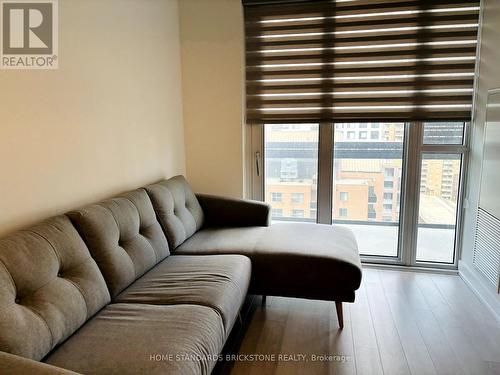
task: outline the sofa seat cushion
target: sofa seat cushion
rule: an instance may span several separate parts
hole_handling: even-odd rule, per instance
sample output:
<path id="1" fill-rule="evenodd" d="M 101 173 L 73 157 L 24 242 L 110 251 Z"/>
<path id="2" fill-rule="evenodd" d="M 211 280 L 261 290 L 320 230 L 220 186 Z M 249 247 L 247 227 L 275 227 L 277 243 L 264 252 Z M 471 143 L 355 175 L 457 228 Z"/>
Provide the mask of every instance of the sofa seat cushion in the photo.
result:
<path id="1" fill-rule="evenodd" d="M 19 356 L 0 351 L 0 374 L 5 375 L 24 375 L 22 374 L 31 375 L 83 375 L 58 367 L 52 366 L 42 362 L 36 361 Z"/>
<path id="2" fill-rule="evenodd" d="M 252 277 L 250 293 L 319 299 L 334 299 L 350 302 L 354 300 L 354 291 L 359 288 L 361 280 L 361 266 L 356 241 L 351 231 L 343 227 L 317 224 L 295 223 L 278 223 L 267 227 L 229 228 L 209 228 L 201 230 L 177 249 L 175 254 L 227 254 L 234 253 L 246 255 L 252 259 Z"/>
<path id="3" fill-rule="evenodd" d="M 222 350 L 224 339 L 224 330 L 222 320 L 216 311 L 208 307 L 192 305 L 158 306 L 138 304 L 111 304 L 104 309 L 61 346 L 48 356 L 46 363 L 88 375 L 95 374 L 187 374 L 209 374 L 215 365 L 216 357 Z"/>
<path id="4" fill-rule="evenodd" d="M 176 255 L 195 255 L 218 254 L 241 254 L 249 256 L 255 252 L 258 243 L 265 233 L 270 227 L 246 227 L 226 228 L 228 227 L 217 228 L 210 227 L 201 230 L 174 251 Z"/>
<path id="5" fill-rule="evenodd" d="M 250 259 L 241 255 L 187 256 L 174 255 L 168 258 L 146 274 L 115 298 L 114 302 L 121 303 L 141 303 L 159 305 L 184 304 L 192 304 L 208 306 L 216 310 L 222 317 L 227 335 L 230 332 L 245 298 L 249 286 L 251 271 Z"/>

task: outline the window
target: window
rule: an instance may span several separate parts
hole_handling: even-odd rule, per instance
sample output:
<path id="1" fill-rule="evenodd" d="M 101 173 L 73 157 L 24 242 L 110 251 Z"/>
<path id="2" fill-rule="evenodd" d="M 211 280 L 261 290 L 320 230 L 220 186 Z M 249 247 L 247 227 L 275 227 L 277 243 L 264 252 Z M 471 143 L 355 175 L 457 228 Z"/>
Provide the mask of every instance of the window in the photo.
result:
<path id="1" fill-rule="evenodd" d="M 282 193 L 278 192 L 272 192 L 271 195 L 271 201 L 274 202 L 281 202 L 282 200 Z"/>
<path id="2" fill-rule="evenodd" d="M 266 2 L 259 0 L 243 0 L 246 38 L 246 117 L 252 131 L 252 172 L 256 182 L 251 185 L 254 196 L 269 201 L 274 209 L 282 209 L 283 220 L 321 222 L 349 226 L 357 236 L 361 254 L 373 261 L 427 266 L 431 263 L 456 267 L 455 246 L 461 208 L 462 160 L 466 151 L 466 127 L 471 118 L 471 112 L 476 53 L 479 1 L 395 1 L 382 7 L 380 1 L 315 1 L 285 0 Z M 283 193 L 281 202 L 273 202 L 270 191 Z M 304 194 L 302 203 L 294 201 L 299 194 Z M 444 216 L 442 207 L 447 207 L 448 216 Z"/>
<path id="3" fill-rule="evenodd" d="M 461 155 L 453 154 L 423 154 L 422 165 L 426 167 L 429 175 L 429 179 L 421 183 L 419 204 L 417 254 L 417 260 L 427 262 L 453 263 L 456 232 L 457 209 L 461 170 Z"/>
<path id="4" fill-rule="evenodd" d="M 375 194 L 375 190 L 374 186 L 368 186 L 368 202 L 373 204 L 377 202 L 377 195 Z"/>
<path id="5" fill-rule="evenodd" d="M 394 177 L 394 168 L 385 168 L 384 171 L 384 175 L 386 178 L 389 177 Z"/>
<path id="6" fill-rule="evenodd" d="M 300 218 L 304 221 L 316 221 L 317 184 L 318 150 L 319 128 L 317 124 L 273 124 L 265 126 L 264 143 L 265 165 L 265 173 L 264 190 L 271 194 L 265 194 L 267 202 L 274 208 L 282 209 L 280 218 Z M 300 216 L 293 213 L 293 207 L 297 204 L 306 204 Z"/>
<path id="7" fill-rule="evenodd" d="M 422 138 L 411 138 L 412 143 L 420 140 L 420 178 L 418 182 L 420 198 L 411 200 L 420 203 L 412 209 L 418 210 L 418 222 L 414 223 L 417 234 L 415 244 L 415 264 L 426 263 L 454 264 L 455 260 L 455 247 L 462 167 L 461 158 L 465 149 L 463 145 L 424 144 L 423 126 L 420 133 L 413 131 L 412 125 L 400 123 L 379 123 L 383 141 L 351 141 L 334 138 L 332 167 L 333 173 L 331 216 L 334 224 L 346 226 L 353 230 L 357 238 L 360 252 L 363 256 L 396 257 L 404 250 L 400 248 L 400 226 L 401 204 L 405 202 L 401 193 L 404 180 L 404 138 L 406 126 L 410 135 L 419 133 Z M 296 124 L 292 126 L 265 125 L 265 191 L 272 208 L 271 216 L 275 220 L 318 221 L 318 185 L 319 126 L 314 124 L 304 124 L 298 129 Z M 332 128 L 332 133 L 348 124 L 334 124 Z M 419 178 L 412 173 L 412 179 Z M 403 139 L 398 141 L 400 132 Z"/>
<path id="8" fill-rule="evenodd" d="M 271 211 L 271 217 L 274 218 L 278 218 L 283 216 L 283 210 L 281 209 L 272 208 Z"/>
<path id="9" fill-rule="evenodd" d="M 441 123 L 424 123 L 423 142 L 425 144 L 437 144 L 460 145 L 463 143 L 464 129 L 464 123 L 443 122 Z"/>
<path id="10" fill-rule="evenodd" d="M 373 204 L 368 204 L 368 220 L 375 220 L 377 217 L 377 213 L 375 209 Z"/>
<path id="11" fill-rule="evenodd" d="M 342 201 L 342 195 L 333 201 L 333 221 L 342 220 L 342 225 L 346 226 L 354 232 L 357 238 L 360 253 L 364 255 L 377 256 L 397 256 L 398 252 L 399 222 L 399 214 L 395 211 L 383 217 L 387 210 L 386 206 L 379 204 L 379 198 L 385 197 L 384 187 L 394 188 L 394 180 L 386 181 L 388 174 L 394 176 L 397 170 L 402 174 L 403 158 L 403 142 L 395 140 L 394 136 L 388 135 L 383 141 L 371 142 L 362 141 L 345 143 L 341 140 L 335 140 L 334 145 L 333 172 L 333 181 L 335 189 L 348 193 L 350 199 L 347 205 L 349 212 L 349 223 L 344 222 L 347 215 L 342 216 L 341 211 L 346 203 Z M 404 128 L 404 123 L 380 123 L 381 128 L 389 134 L 395 134 Z M 396 190 L 401 191 L 401 184 L 397 183 Z M 390 224 L 378 225 L 381 221 L 390 222 Z M 341 126 L 341 124 L 335 124 L 335 129 Z"/>
<path id="12" fill-rule="evenodd" d="M 304 203 L 304 193 L 292 193 L 292 202 L 295 203 Z"/>

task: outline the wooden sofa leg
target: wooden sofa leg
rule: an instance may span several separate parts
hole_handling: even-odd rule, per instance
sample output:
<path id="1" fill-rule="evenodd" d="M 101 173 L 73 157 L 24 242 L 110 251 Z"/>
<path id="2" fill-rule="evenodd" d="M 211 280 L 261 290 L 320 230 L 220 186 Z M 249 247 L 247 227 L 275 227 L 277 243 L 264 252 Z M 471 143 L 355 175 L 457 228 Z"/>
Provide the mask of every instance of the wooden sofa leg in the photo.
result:
<path id="1" fill-rule="evenodd" d="M 266 295 L 262 295 L 262 307 L 265 307 L 266 305 Z"/>
<path id="2" fill-rule="evenodd" d="M 338 321 L 340 329 L 343 329 L 344 327 L 343 315 L 343 311 L 342 302 L 335 301 L 337 302 L 335 302 Z"/>

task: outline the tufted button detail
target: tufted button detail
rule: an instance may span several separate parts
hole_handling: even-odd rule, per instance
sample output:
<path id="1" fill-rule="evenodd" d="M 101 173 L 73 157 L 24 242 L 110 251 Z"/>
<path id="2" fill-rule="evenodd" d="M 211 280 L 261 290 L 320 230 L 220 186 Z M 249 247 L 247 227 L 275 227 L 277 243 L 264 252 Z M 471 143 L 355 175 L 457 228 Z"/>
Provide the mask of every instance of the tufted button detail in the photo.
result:
<path id="1" fill-rule="evenodd" d="M 21 302 L 19 298 L 16 298 L 15 301 L 16 304 L 20 304 L 20 302 Z"/>
<path id="2" fill-rule="evenodd" d="M 57 277 L 61 278 L 62 277 L 62 273 L 60 271 L 57 275 Z"/>

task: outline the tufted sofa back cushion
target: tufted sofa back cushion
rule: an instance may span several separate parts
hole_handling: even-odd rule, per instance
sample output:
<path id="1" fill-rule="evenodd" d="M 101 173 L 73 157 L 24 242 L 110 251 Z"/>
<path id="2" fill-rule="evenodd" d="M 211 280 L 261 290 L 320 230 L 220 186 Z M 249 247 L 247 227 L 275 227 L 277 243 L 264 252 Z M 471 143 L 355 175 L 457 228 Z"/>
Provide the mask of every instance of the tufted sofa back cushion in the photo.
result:
<path id="1" fill-rule="evenodd" d="M 110 296 L 102 275 L 83 241 L 66 216 L 58 216 L 32 228 L 18 232 L 0 241 L 0 350 L 39 361 L 56 346 L 67 338 L 110 301 Z"/>
<path id="2" fill-rule="evenodd" d="M 170 179 L 145 187 L 150 197 L 159 220 L 167 237 L 172 250 L 176 248 L 195 233 L 202 227 L 204 219 L 203 211 L 196 197 L 188 183 L 183 176 L 177 176 Z"/>
<path id="3" fill-rule="evenodd" d="M 169 255 L 168 243 L 157 219 L 150 200 L 145 190 L 139 189 L 110 200 L 95 204 L 67 214 L 86 243 L 92 255 L 104 276 L 112 297 L 114 297 L 143 274 Z"/>

